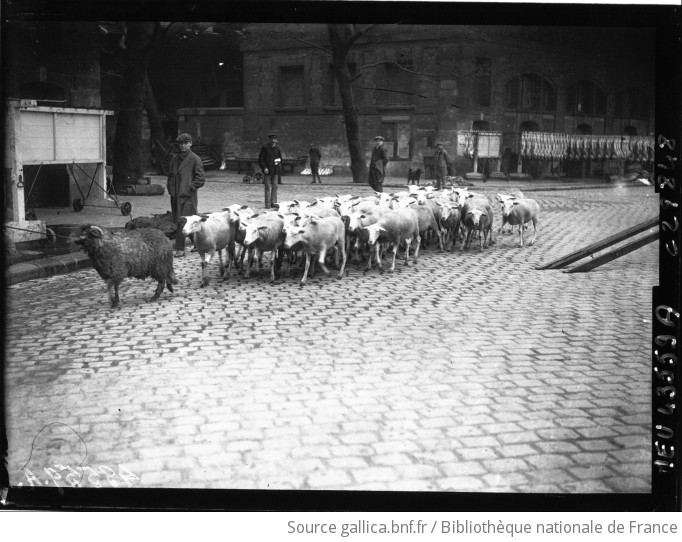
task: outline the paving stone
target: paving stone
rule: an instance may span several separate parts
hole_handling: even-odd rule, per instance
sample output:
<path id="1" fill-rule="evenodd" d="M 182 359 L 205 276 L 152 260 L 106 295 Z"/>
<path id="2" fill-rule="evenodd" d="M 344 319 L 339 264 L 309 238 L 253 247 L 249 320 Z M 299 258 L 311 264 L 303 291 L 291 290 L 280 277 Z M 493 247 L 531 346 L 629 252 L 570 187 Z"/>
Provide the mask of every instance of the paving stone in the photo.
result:
<path id="1" fill-rule="evenodd" d="M 463 476 L 455 476 L 437 480 L 437 485 L 441 491 L 457 491 L 461 492 L 478 490 L 484 487 L 484 483 L 479 477 Z"/>
<path id="2" fill-rule="evenodd" d="M 328 489 L 341 488 L 345 486 L 349 486 L 353 481 L 350 476 L 345 470 L 333 469 L 327 469 L 323 472 L 319 472 L 309 476 L 306 480 L 306 485 L 312 489 Z"/>

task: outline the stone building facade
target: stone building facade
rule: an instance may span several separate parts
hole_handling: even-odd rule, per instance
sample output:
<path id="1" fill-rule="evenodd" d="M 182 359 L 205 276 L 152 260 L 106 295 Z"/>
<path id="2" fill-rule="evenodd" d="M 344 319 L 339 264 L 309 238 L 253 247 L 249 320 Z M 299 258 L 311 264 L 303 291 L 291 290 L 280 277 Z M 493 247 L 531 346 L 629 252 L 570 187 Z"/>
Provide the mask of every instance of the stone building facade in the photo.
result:
<path id="1" fill-rule="evenodd" d="M 654 31 L 649 29 L 540 27 L 430 26 L 381 26 L 361 38 L 350 50 L 347 59 L 350 71 L 358 75 L 352 86 L 359 116 L 361 140 L 369 152 L 373 136 L 383 135 L 391 157 L 387 175 L 403 176 L 409 167 L 423 167 L 424 157 L 432 155 L 436 141 L 442 141 L 451 156 L 457 156 L 459 172 L 472 171 L 472 160 L 464 157 L 458 135 L 473 130 L 487 130 L 504 133 L 502 144 L 516 150 L 521 131 L 605 134 L 646 135 L 653 131 L 654 67 Z M 243 47 L 244 108 L 186 108 L 178 110 L 179 129 L 222 146 L 224 152 L 246 157 L 256 153 L 269 132 L 278 132 L 285 157 L 304 155 L 313 141 L 322 149 L 323 162 L 343 169 L 349 166 L 344 121 L 338 93 L 331 71 L 326 25 L 250 24 L 245 26 Z"/>

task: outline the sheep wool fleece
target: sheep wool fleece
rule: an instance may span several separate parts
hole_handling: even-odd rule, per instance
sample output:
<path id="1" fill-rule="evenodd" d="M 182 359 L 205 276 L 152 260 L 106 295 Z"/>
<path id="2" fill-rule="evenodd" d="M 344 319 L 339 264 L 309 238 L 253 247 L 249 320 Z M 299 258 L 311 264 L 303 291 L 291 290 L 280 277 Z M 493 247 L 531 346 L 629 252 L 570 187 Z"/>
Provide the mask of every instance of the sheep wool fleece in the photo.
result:
<path id="1" fill-rule="evenodd" d="M 179 223 L 180 217 L 198 214 L 198 201 L 197 190 L 205 185 L 205 177 L 201 158 L 189 150 L 175 156 L 171 159 L 167 184 L 168 192 L 171 198 L 171 208 L 174 222 Z M 185 244 L 185 236 L 182 232 L 182 225 L 178 224 L 175 242 L 175 249 L 184 250 Z"/>

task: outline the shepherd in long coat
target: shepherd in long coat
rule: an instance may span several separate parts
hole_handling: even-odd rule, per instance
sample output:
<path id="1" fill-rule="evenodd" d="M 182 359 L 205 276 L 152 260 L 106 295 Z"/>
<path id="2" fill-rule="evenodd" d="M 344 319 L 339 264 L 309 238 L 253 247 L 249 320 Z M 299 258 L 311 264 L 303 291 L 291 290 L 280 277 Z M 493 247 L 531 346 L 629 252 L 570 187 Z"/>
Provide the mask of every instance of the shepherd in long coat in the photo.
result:
<path id="1" fill-rule="evenodd" d="M 448 173 L 452 168 L 451 162 L 448 154 L 444 148 L 443 143 L 437 141 L 436 150 L 434 154 L 434 161 L 436 173 L 437 184 L 436 189 L 443 189 L 445 184 L 445 179 L 448 175 Z"/>
<path id="2" fill-rule="evenodd" d="M 175 242 L 175 257 L 185 256 L 185 236 L 182 232 L 183 225 L 180 221 L 180 217 L 198 214 L 198 199 L 197 190 L 205 185 L 205 178 L 204 171 L 200 157 L 191 151 L 192 138 L 189 134 L 183 133 L 176 140 L 180 147 L 180 152 L 171 159 L 167 184 L 167 188 L 171 199 L 172 220 L 178 224 Z"/>
<path id="3" fill-rule="evenodd" d="M 373 148 L 370 161 L 368 181 L 369 185 L 377 192 L 383 192 L 383 183 L 385 172 L 385 167 L 389 160 L 388 158 L 388 154 L 385 147 L 383 147 L 384 138 L 381 136 L 377 136 L 374 138 L 376 145 L 374 149 Z"/>

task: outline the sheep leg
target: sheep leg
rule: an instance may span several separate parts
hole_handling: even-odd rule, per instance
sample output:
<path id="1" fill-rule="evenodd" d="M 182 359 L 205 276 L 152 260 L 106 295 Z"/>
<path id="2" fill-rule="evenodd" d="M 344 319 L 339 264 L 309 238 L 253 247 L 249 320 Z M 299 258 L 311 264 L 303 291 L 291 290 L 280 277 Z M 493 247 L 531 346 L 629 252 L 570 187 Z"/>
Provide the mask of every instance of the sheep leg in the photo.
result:
<path id="1" fill-rule="evenodd" d="M 342 278 L 344 273 L 345 267 L 347 261 L 347 257 L 346 252 L 344 245 L 340 242 L 339 241 L 339 245 L 341 252 L 341 259 L 342 257 L 341 266 L 337 278 Z"/>
<path id="2" fill-rule="evenodd" d="M 319 255 L 318 256 L 318 262 L 325 275 L 329 275 L 329 271 L 325 264 L 326 253 L 327 251 L 326 247 L 323 247 L 320 251 Z"/>
<path id="3" fill-rule="evenodd" d="M 228 262 L 226 273 L 224 280 L 228 280 L 231 274 L 232 269 L 234 264 L 235 256 L 235 248 L 234 241 L 228 245 L 226 250 L 227 254 Z"/>
<path id="4" fill-rule="evenodd" d="M 443 252 L 444 251 L 444 247 L 442 234 L 439 229 L 436 229 L 436 234 L 438 237 L 439 242 L 440 252 Z"/>
<path id="5" fill-rule="evenodd" d="M 421 242 L 421 238 L 418 234 L 414 240 L 416 244 L 414 251 L 414 263 L 417 264 L 418 262 L 418 256 L 420 248 Z"/>
<path id="6" fill-rule="evenodd" d="M 158 300 L 165 286 L 165 282 L 163 280 L 159 280 L 161 281 L 158 281 L 157 287 L 154 294 L 150 300 L 150 302 L 152 302 Z"/>
<path id="7" fill-rule="evenodd" d="M 219 267 L 221 278 L 222 276 L 224 281 L 225 279 L 225 269 L 222 257 L 222 250 L 217 250 L 218 257 L 219 261 Z"/>
<path id="8" fill-rule="evenodd" d="M 519 246 L 522 247 L 524 246 L 524 232 L 525 230 L 522 223 L 519 226 L 519 238 L 520 242 Z"/>
<path id="9" fill-rule="evenodd" d="M 365 266 L 364 273 L 368 272 L 371 268 L 372 264 L 372 251 L 376 249 L 376 245 L 368 245 L 369 250 L 368 251 L 367 265 Z"/>
<path id="10" fill-rule="evenodd" d="M 305 269 L 304 274 L 300 283 L 301 287 L 305 285 L 307 278 L 311 260 L 311 256 L 309 252 L 306 252 L 306 258 Z"/>
<path id="11" fill-rule="evenodd" d="M 538 227 L 538 221 L 537 217 L 532 218 L 534 229 L 534 234 L 532 239 L 529 244 L 532 246 L 534 243 L 539 228 Z"/>
<path id="12" fill-rule="evenodd" d="M 107 289 L 109 297 L 111 308 L 116 308 L 119 303 L 119 294 L 118 290 L 119 286 L 119 283 L 114 281 L 107 281 Z M 112 288 L 113 290 L 113 296 L 112 293 Z"/>
<path id="13" fill-rule="evenodd" d="M 275 268 L 277 267 L 278 253 L 277 247 L 276 247 L 271 251 L 270 258 L 270 272 L 271 284 L 275 284 Z"/>
<path id="14" fill-rule="evenodd" d="M 253 255 L 254 249 L 249 247 L 248 252 L 248 256 L 246 269 L 244 270 L 243 266 L 242 265 L 243 274 L 243 278 L 249 278 L 250 274 L 251 267 L 253 262 Z"/>
<path id="15" fill-rule="evenodd" d="M 242 246 L 240 248 L 240 252 L 238 266 L 236 266 L 240 269 L 243 269 L 243 263 L 245 255 L 247 251 L 246 247 Z"/>
<path id="16" fill-rule="evenodd" d="M 406 247 L 405 248 L 405 266 L 409 266 L 409 255 L 411 243 L 411 239 L 406 239 L 405 242 Z"/>
<path id="17" fill-rule="evenodd" d="M 210 280 L 207 275 L 207 268 L 209 263 L 211 259 L 212 253 L 210 252 L 204 255 L 203 255 L 201 264 L 202 270 L 202 279 L 200 287 L 204 287 L 208 285 Z"/>
<path id="18" fill-rule="evenodd" d="M 399 243 L 394 243 L 393 250 L 392 266 L 389 268 L 389 272 L 394 272 L 395 268 L 395 263 L 398 250 L 398 247 Z M 381 268 L 383 273 L 383 270 L 380 265 L 380 270 Z"/>
<path id="19" fill-rule="evenodd" d="M 470 244 L 470 241 L 473 230 L 472 228 L 467 228 L 467 229 L 463 238 L 463 244 L 462 242 L 461 250 L 467 249 Z"/>

